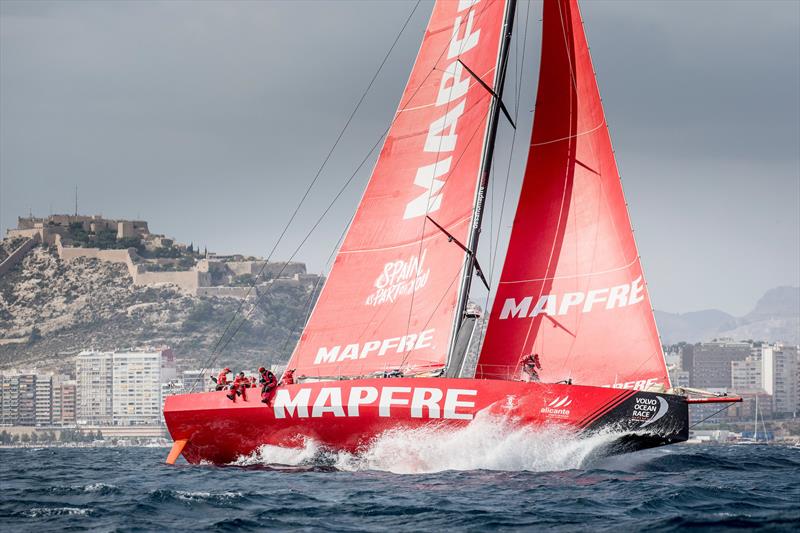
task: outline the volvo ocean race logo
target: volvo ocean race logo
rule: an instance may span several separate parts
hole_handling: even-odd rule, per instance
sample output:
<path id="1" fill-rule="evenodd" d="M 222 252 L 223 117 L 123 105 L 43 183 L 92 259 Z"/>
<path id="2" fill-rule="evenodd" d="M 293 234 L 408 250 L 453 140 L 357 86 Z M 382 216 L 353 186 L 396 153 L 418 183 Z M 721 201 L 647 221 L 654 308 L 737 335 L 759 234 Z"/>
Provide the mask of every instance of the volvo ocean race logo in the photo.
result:
<path id="1" fill-rule="evenodd" d="M 412 294 L 426 285 L 430 276 L 430 268 L 426 268 L 425 261 L 428 249 L 424 249 L 420 256 L 414 255 L 405 260 L 392 261 L 385 264 L 380 274 L 374 283 L 375 291 L 366 298 L 366 305 L 376 306 L 386 303 L 393 303 L 398 297 Z"/>
<path id="2" fill-rule="evenodd" d="M 668 403 L 664 398 L 660 397 L 651 398 L 645 397 L 636 397 L 631 420 L 643 422 L 640 427 L 645 427 L 657 421 L 662 418 L 667 414 L 669 407 Z"/>
<path id="3" fill-rule="evenodd" d="M 544 414 L 549 418 L 568 418 L 570 414 L 570 410 L 566 408 L 573 402 L 568 396 L 557 397 L 551 401 L 545 406 L 541 408 L 540 413 Z"/>

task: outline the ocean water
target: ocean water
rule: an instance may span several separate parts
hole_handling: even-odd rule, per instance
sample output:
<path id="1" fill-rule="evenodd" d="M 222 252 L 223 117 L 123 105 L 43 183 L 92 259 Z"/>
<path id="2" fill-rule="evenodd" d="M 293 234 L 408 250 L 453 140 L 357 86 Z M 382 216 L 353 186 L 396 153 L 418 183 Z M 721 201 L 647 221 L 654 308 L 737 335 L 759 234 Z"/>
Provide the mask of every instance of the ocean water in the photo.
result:
<path id="1" fill-rule="evenodd" d="M 163 464 L 167 448 L 52 448 L 0 449 L 0 523 L 3 531 L 173 531 L 291 529 L 337 531 L 382 530 L 451 530 L 464 531 L 546 529 L 561 530 L 673 531 L 695 526 L 709 530 L 756 528 L 777 531 L 800 530 L 800 450 L 781 446 L 679 445 L 603 459 L 592 453 L 601 442 L 565 440 L 561 435 L 482 436 L 460 433 L 446 436 L 388 436 L 363 455 L 330 454 L 311 443 L 301 450 L 266 448 L 227 467 Z"/>

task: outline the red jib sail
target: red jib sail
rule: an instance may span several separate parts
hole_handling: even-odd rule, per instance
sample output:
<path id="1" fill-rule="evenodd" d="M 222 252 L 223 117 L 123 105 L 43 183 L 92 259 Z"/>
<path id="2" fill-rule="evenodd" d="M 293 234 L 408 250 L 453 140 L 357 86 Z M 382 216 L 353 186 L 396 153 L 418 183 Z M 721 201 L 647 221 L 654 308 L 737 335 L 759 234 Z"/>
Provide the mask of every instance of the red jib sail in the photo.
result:
<path id="1" fill-rule="evenodd" d="M 445 0 L 436 3 L 410 78 L 368 185 L 315 308 L 288 365 L 299 378 L 323 378 L 337 376 L 361 376 L 398 369 L 411 374 L 439 369 L 445 365 L 452 337 L 466 254 L 425 217 L 429 216 L 461 242 L 467 242 L 472 221 L 491 100 L 490 94 L 470 75 L 464 64 L 490 87 L 494 88 L 506 2 L 502 0 Z"/>
<path id="2" fill-rule="evenodd" d="M 632 230 L 579 11 L 577 0 L 544 0 L 543 37 L 539 85 L 529 157 L 504 268 L 493 306 L 475 377 L 484 378 L 519 379 L 522 372 L 521 357 L 537 353 L 541 364 L 538 378 L 548 383 L 572 378 L 574 384 L 642 388 L 659 384 L 669 387 L 668 375 Z"/>

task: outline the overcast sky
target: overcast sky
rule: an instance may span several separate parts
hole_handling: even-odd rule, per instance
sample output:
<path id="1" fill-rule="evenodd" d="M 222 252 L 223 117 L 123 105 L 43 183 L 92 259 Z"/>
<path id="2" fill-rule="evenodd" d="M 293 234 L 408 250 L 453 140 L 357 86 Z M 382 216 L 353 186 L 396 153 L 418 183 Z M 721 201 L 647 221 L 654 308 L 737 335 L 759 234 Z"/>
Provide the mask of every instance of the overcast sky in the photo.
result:
<path id="1" fill-rule="evenodd" d="M 415 3 L 411 2 L 277 2 L 142 2 L 0 1 L 0 230 L 15 226 L 18 215 L 72 212 L 77 184 L 81 213 L 148 219 L 151 230 L 222 253 L 266 255 Z M 638 242 L 655 308 L 681 312 L 714 307 L 736 314 L 746 314 L 764 291 L 777 285 L 800 285 L 800 2 L 788 1 L 583 1 L 583 15 Z M 420 42 L 432 4 L 420 4 L 303 211 L 275 258 L 286 258 L 385 129 L 395 109 Z M 506 100 L 519 109 L 517 141 L 502 229 L 507 233 L 520 184 L 526 140 L 530 130 L 539 56 L 541 2 L 521 2 Z M 370 160 L 296 258 L 320 272 L 361 194 L 372 164 Z M 494 187 L 486 222 L 497 227 L 512 135 L 506 125 L 501 133 Z M 489 258 L 491 243 L 485 229 L 480 255 Z M 524 62 L 522 45 L 526 11 L 529 15 Z M 514 93 L 515 80 L 523 87 L 518 99 Z M 520 81 L 515 72 L 518 63 L 525 68 Z"/>

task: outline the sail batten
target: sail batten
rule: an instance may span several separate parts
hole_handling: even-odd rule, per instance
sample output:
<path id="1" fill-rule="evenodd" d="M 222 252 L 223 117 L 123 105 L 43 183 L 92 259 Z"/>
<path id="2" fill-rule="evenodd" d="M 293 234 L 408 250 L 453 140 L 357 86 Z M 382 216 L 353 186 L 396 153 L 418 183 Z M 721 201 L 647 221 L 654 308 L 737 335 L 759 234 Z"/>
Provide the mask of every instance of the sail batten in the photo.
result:
<path id="1" fill-rule="evenodd" d="M 507 254 L 476 371 L 476 378 L 524 379 L 519 359 L 532 354 L 538 355 L 542 365 L 537 377 L 548 382 L 570 380 L 577 384 L 630 388 L 669 387 L 669 380 L 605 119 L 592 64 L 576 0 L 545 0 L 539 84 L 527 166 Z"/>
<path id="2" fill-rule="evenodd" d="M 459 279 L 463 276 L 464 253 L 432 224 L 426 224 L 428 214 L 462 242 L 467 240 L 483 154 L 491 97 L 461 65 L 459 59 L 476 72 L 494 73 L 497 67 L 506 0 L 461 0 L 436 2 L 407 85 L 368 184 L 315 307 L 288 364 L 299 378 L 322 379 L 373 375 L 398 371 L 408 374 L 434 372 L 444 367 L 452 340 L 452 326 L 457 311 Z"/>

